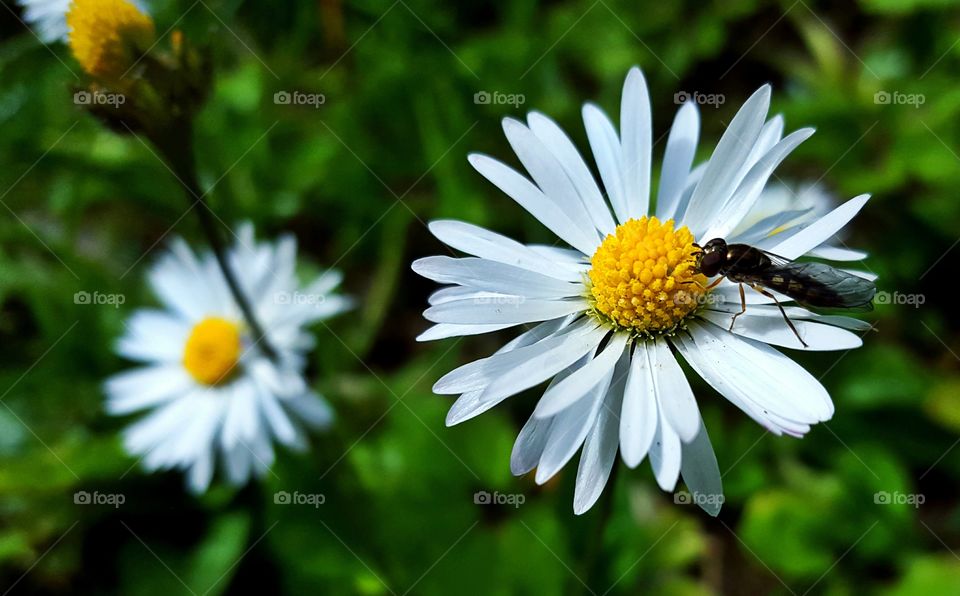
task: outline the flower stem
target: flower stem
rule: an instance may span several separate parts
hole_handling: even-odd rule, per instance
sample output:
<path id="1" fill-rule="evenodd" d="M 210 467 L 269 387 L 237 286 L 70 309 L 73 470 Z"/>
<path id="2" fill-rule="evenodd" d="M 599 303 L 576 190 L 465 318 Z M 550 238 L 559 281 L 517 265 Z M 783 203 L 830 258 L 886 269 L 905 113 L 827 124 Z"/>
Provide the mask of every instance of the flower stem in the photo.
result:
<path id="1" fill-rule="evenodd" d="M 189 123 L 185 122 L 160 138 L 153 139 L 186 192 L 187 197 L 197 214 L 202 231 L 207 238 L 228 287 L 254 337 L 254 344 L 274 363 L 279 363 L 279 354 L 269 340 L 240 284 L 228 259 L 226 249 L 212 215 L 212 211 L 206 201 L 197 179 L 192 139 L 192 128 Z"/>

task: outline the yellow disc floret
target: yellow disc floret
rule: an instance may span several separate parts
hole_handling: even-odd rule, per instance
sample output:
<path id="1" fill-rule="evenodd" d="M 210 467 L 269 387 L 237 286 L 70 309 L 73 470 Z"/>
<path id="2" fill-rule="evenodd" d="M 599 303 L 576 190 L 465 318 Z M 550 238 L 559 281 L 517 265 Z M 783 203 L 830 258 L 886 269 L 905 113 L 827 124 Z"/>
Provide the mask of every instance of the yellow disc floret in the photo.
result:
<path id="1" fill-rule="evenodd" d="M 66 16 L 69 32 L 69 44 L 72 52 L 85 72 L 92 76 L 111 81 L 119 79 L 132 67 L 142 52 L 148 49 L 155 39 L 155 31 L 152 19 L 127 0 L 74 0 Z"/>
<path id="2" fill-rule="evenodd" d="M 696 272 L 694 237 L 686 227 L 675 230 L 673 219 L 662 223 L 655 217 L 641 217 L 619 225 L 614 233 L 607 236 L 592 258 L 589 274 L 591 298 L 594 305 L 593 314 L 616 328 L 628 330 L 640 335 L 653 336 L 673 331 L 690 314 L 697 308 L 705 291 L 706 277 Z"/>
<path id="3" fill-rule="evenodd" d="M 202 320 L 194 326 L 185 344 L 183 360 L 184 367 L 197 382 L 207 385 L 220 384 L 229 378 L 241 355 L 242 344 L 239 326 L 231 321 L 216 317 L 210 317 Z"/>

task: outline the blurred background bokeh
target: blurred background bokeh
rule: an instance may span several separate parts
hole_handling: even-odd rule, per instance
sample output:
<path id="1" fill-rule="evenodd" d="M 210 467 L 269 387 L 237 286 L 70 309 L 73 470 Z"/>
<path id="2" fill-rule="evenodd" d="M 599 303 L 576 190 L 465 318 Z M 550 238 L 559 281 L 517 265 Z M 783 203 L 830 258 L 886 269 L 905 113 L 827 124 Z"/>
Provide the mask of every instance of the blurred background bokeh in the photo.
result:
<path id="1" fill-rule="evenodd" d="M 289 230 L 299 238 L 304 276 L 337 266 L 359 308 L 316 329 L 319 347 L 311 356 L 309 379 L 335 406 L 339 421 L 306 455 L 284 453 L 263 482 L 238 490 L 218 484 L 201 499 L 186 494 L 180 474 L 145 475 L 119 443 L 124 421 L 104 414 L 101 381 L 129 365 L 113 354 L 112 344 L 133 308 L 155 304 L 143 281 L 146 270 L 174 233 L 205 245 L 176 182 L 144 142 L 109 132 L 72 102 L 82 73 L 63 45 L 43 46 L 20 22 L 21 8 L 5 0 L 0 29 L 0 593 L 169 594 L 281 593 L 380 594 L 635 594 L 960 594 L 960 337 L 954 285 L 960 249 L 960 3 L 949 0 L 642 2 L 627 0 L 513 0 L 509 2 L 160 0 L 149 2 L 160 33 L 174 27 L 211 48 L 216 64 L 215 91 L 196 122 L 200 177 L 221 220 L 254 222 L 264 238 Z M 818 181 L 838 202 L 868 191 L 875 196 L 850 228 L 846 243 L 871 252 L 863 267 L 877 273 L 888 301 L 866 316 L 877 324 L 860 350 L 795 355 L 832 392 L 838 412 L 802 440 L 772 437 L 697 379 L 694 386 L 724 475 L 726 504 L 717 520 L 657 489 L 647 464 L 632 472 L 619 463 L 606 498 L 582 518 L 571 513 L 575 463 L 545 486 L 509 474 L 509 449 L 538 395 L 530 391 L 457 428 L 443 426 L 450 398 L 431 395 L 431 384 L 447 369 L 494 351 L 510 333 L 418 345 L 426 299 L 433 286 L 409 271 L 412 259 L 442 251 L 423 223 L 438 216 L 465 219 L 527 241 L 554 242 L 546 230 L 468 167 L 466 153 L 479 150 L 516 164 L 498 121 L 536 109 L 551 115 L 585 148 L 580 105 L 594 100 L 616 118 L 623 77 L 634 63 L 644 68 L 651 90 L 658 162 L 679 92 L 723 95 L 722 105 L 703 105 L 700 160 L 706 158 L 740 103 L 763 82 L 774 85 L 773 111 L 784 114 L 788 130 L 814 125 L 818 132 L 780 167 L 776 176 L 790 185 Z M 474 504 L 477 490 L 524 495 L 519 507 Z M 281 91 L 324 94 L 322 106 L 284 105 L 273 98 Z M 124 495 L 120 507 L 75 504 L 77 491 Z M 320 507 L 275 503 L 279 491 L 325 495 Z M 124 295 L 120 307 L 74 303 L 80 291 Z"/>

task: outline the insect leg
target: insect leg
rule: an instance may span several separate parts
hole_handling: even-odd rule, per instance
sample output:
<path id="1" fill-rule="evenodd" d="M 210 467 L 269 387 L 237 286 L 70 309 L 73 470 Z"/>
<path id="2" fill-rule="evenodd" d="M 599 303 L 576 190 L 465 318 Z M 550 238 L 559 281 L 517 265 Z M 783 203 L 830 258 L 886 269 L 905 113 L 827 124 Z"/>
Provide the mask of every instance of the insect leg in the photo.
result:
<path id="1" fill-rule="evenodd" d="M 695 284 L 705 291 L 713 289 L 723 281 L 724 277 L 720 276 L 715 280 L 705 287 L 700 281 L 696 280 L 688 280 L 680 282 L 682 286 L 683 285 L 690 284 Z"/>
<path id="2" fill-rule="evenodd" d="M 741 301 L 741 311 L 733 315 L 731 321 L 730 326 L 728 330 L 732 332 L 736 319 L 746 311 L 746 303 L 744 289 L 742 283 L 738 285 Z"/>
<path id="3" fill-rule="evenodd" d="M 795 327 L 786 314 L 784 309 L 775 296 L 775 295 L 769 292 L 757 285 L 753 285 L 750 287 L 767 297 L 772 298 L 780 311 L 786 323 L 793 332 L 804 348 L 809 348 L 808 344 L 803 340 Z"/>
<path id="4" fill-rule="evenodd" d="M 716 280 L 712 282 L 707 286 L 706 286 L 705 290 L 709 290 L 714 288 L 720 284 L 723 280 L 725 276 L 721 276 L 716 279 Z"/>

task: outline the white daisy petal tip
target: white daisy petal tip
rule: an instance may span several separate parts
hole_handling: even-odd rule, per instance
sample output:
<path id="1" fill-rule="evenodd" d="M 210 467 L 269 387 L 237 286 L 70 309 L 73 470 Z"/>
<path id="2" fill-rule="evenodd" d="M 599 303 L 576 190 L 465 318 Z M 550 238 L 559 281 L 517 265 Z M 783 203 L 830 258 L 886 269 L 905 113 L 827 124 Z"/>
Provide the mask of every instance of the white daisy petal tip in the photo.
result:
<path id="1" fill-rule="evenodd" d="M 682 454 L 681 475 L 686 485 L 687 491 L 684 496 L 690 501 L 694 502 L 710 515 L 716 517 L 719 513 L 724 501 L 722 479 L 717 460 L 705 427 L 701 419 L 700 429 L 693 441 L 682 445 Z"/>
<path id="2" fill-rule="evenodd" d="M 423 277 L 429 277 L 423 273 L 428 270 L 428 265 L 432 257 L 424 257 L 411 262 L 411 270 Z"/>
<path id="3" fill-rule="evenodd" d="M 504 132 L 509 138 L 509 136 L 518 132 L 529 130 L 523 122 L 511 116 L 502 118 L 501 123 Z"/>
<path id="4" fill-rule="evenodd" d="M 642 85 L 645 89 L 646 85 L 646 80 L 641 68 L 635 65 L 629 69 L 624 81 L 624 90 L 628 87 Z"/>

